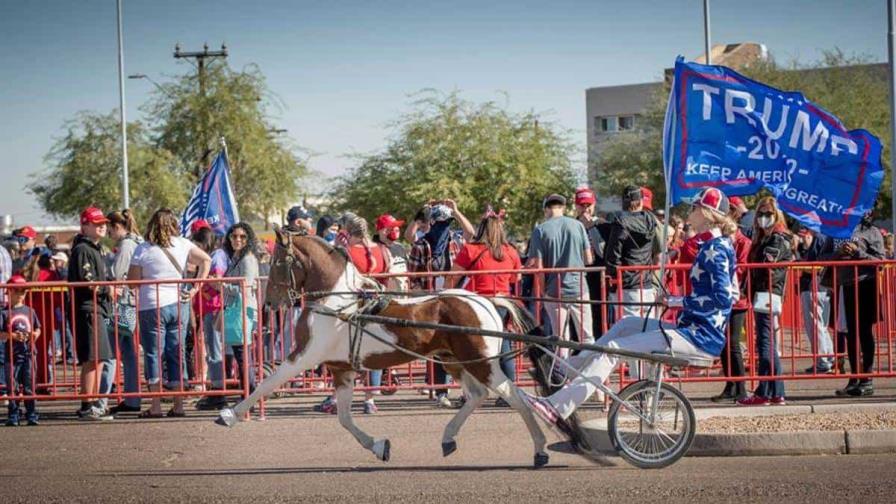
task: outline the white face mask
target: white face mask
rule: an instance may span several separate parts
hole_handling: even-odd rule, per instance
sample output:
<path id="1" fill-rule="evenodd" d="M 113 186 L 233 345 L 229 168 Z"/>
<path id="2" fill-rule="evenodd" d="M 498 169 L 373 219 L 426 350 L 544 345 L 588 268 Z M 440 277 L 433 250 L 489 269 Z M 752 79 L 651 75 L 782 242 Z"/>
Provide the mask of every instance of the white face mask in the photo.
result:
<path id="1" fill-rule="evenodd" d="M 768 216 L 758 217 L 757 222 L 761 228 L 766 229 L 770 228 L 774 223 L 774 221 L 772 217 Z"/>

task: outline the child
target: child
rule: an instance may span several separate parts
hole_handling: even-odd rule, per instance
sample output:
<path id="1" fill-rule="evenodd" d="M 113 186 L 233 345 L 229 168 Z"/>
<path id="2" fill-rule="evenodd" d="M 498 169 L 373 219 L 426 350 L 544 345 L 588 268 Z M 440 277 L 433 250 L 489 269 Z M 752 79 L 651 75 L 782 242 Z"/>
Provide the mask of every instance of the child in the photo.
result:
<path id="1" fill-rule="evenodd" d="M 8 359 L 3 364 L 3 372 L 6 376 L 7 390 L 9 396 L 17 395 L 19 386 L 25 396 L 33 396 L 32 381 L 32 350 L 33 342 L 40 337 L 40 323 L 36 314 L 31 308 L 25 305 L 26 289 L 11 287 L 15 285 L 26 284 L 26 279 L 20 275 L 13 275 L 8 282 L 9 305 L 0 310 L 0 338 Z M 8 417 L 5 426 L 19 426 L 19 400 L 10 398 L 8 406 Z M 35 426 L 39 425 L 35 399 L 24 400 L 28 426 Z"/>

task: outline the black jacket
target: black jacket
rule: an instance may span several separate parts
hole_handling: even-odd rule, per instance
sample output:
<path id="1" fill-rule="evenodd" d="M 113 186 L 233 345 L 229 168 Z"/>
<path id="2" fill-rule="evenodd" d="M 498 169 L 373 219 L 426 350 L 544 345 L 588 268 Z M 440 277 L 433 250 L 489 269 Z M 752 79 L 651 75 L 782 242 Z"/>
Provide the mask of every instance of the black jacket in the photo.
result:
<path id="1" fill-rule="evenodd" d="M 766 263 L 789 262 L 793 260 L 790 235 L 782 232 L 774 232 L 767 235 L 759 242 L 754 241 L 750 253 L 750 263 Z M 787 272 L 787 268 L 753 268 L 751 272 L 751 288 L 753 293 L 762 292 L 771 292 L 778 295 L 783 295 Z M 771 290 L 769 286 L 769 280 L 771 280 Z"/>
<path id="2" fill-rule="evenodd" d="M 805 262 L 816 262 L 821 261 L 821 253 L 831 239 L 825 235 L 812 232 L 813 239 L 812 244 L 808 247 L 804 247 L 801 243 L 798 248 L 798 260 Z M 813 287 L 813 274 L 805 270 L 800 278 L 800 292 L 812 291 Z M 820 286 L 822 281 L 823 273 L 815 273 L 815 281 Z"/>
<path id="3" fill-rule="evenodd" d="M 73 245 L 68 272 L 68 282 L 86 282 L 107 281 L 112 278 L 100 245 L 79 234 L 75 238 Z M 92 289 L 85 287 L 72 288 L 75 308 L 92 311 L 94 307 L 94 297 Z M 109 291 L 108 287 L 102 287 L 96 290 L 97 309 L 105 316 L 109 316 L 111 312 Z"/>
<path id="4" fill-rule="evenodd" d="M 855 229 L 850 240 L 834 239 L 828 240 L 820 254 L 821 260 L 830 261 L 841 260 L 848 261 L 871 260 L 885 260 L 883 236 L 878 228 L 860 223 Z M 866 266 L 854 267 L 837 267 L 837 285 L 850 285 L 856 283 L 856 274 L 858 274 L 858 281 L 862 281 L 876 278 L 877 266 Z M 856 255 L 849 257 L 840 256 L 839 249 L 845 241 L 853 241 L 859 247 Z M 823 280 L 823 285 L 833 287 L 833 268 L 827 268 Z"/>
<path id="5" fill-rule="evenodd" d="M 653 243 L 656 233 L 656 219 L 647 211 L 630 212 L 624 211 L 616 214 L 610 222 L 609 236 L 605 248 L 605 259 L 608 273 L 611 278 L 616 278 L 618 266 L 645 266 L 653 264 Z M 650 271 L 625 271 L 622 277 L 622 289 L 631 289 L 652 288 Z"/>

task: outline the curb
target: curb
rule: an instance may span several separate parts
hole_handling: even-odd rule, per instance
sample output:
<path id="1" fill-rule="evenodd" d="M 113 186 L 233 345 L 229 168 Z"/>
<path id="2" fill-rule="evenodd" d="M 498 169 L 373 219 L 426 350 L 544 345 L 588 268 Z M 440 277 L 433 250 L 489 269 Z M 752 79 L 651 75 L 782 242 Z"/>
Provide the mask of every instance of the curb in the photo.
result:
<path id="1" fill-rule="evenodd" d="M 723 434 L 697 433 L 687 455 L 693 457 L 764 456 L 873 454 L 896 453 L 896 430 L 848 430 L 846 431 L 801 431 L 791 432 Z M 592 445 L 599 452 L 611 454 L 615 452 L 606 429 L 605 418 L 583 424 L 582 429 Z"/>

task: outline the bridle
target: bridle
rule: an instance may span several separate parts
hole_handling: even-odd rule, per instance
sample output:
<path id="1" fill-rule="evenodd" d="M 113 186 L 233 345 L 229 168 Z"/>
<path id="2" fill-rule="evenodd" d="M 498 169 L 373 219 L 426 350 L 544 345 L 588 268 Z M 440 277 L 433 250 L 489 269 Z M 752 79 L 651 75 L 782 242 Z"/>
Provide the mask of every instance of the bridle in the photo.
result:
<path id="1" fill-rule="evenodd" d="M 284 246 L 278 238 L 276 246 L 286 249 L 286 255 L 271 262 L 272 271 L 276 271 L 284 267 L 288 273 L 287 277 L 287 281 L 276 281 L 273 274 L 269 279 L 269 284 L 280 287 L 285 287 L 290 304 L 294 304 L 300 300 L 302 296 L 302 288 L 298 283 L 296 275 L 296 268 L 305 271 L 308 270 L 294 250 L 294 237 L 299 236 L 299 238 L 308 234 L 282 229 L 281 233 L 285 234 L 288 240 L 288 245 Z"/>

